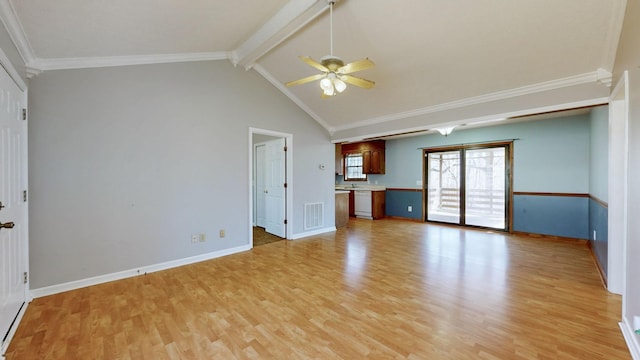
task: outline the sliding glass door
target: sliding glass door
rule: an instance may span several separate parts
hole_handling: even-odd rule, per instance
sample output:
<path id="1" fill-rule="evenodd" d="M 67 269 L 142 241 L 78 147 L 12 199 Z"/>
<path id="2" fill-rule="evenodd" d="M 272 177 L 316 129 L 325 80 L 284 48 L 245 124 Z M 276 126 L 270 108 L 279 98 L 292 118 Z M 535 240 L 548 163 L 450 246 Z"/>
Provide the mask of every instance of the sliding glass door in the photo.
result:
<path id="1" fill-rule="evenodd" d="M 506 171 L 505 162 L 506 150 L 503 146 L 498 148 L 475 149 L 465 150 L 465 157 L 465 225 L 469 225 L 500 229 L 505 229 L 506 215 Z"/>
<path id="2" fill-rule="evenodd" d="M 443 150 L 425 150 L 425 175 L 427 182 L 425 199 L 426 203 L 426 221 L 432 221 L 505 230 L 508 230 L 509 218 L 508 207 L 510 157 L 510 143 L 469 147 L 454 147 Z"/>
<path id="3" fill-rule="evenodd" d="M 428 172 L 427 176 L 428 180 L 427 193 L 427 220 L 434 221 L 459 224 L 460 220 L 460 188 L 461 184 L 460 173 L 461 156 L 460 151 L 433 152 L 427 154 Z"/>

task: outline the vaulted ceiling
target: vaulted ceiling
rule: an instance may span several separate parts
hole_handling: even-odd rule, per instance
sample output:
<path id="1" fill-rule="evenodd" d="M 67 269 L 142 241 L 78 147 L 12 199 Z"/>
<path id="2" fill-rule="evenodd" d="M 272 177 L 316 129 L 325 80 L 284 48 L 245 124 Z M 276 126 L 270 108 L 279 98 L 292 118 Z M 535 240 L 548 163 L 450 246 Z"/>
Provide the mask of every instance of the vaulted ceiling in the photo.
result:
<path id="1" fill-rule="evenodd" d="M 626 0 L 459 0 L 451 1 L 429 0 L 337 0 L 333 17 L 334 53 L 347 63 L 367 57 L 376 63 L 376 67 L 354 74 L 375 81 L 377 86 L 368 90 L 352 86 L 337 96 L 322 99 L 318 82 L 286 88 L 283 83 L 319 73 L 297 57 L 304 54 L 318 60 L 329 53 L 329 16 L 327 0 L 160 0 L 55 0 L 0 0 L 0 17 L 17 45 L 31 76 L 49 70 L 185 61 L 223 60 L 259 73 L 327 129 L 335 141 L 428 130 L 447 124 L 472 124 L 542 112 L 600 104 L 606 101 Z"/>

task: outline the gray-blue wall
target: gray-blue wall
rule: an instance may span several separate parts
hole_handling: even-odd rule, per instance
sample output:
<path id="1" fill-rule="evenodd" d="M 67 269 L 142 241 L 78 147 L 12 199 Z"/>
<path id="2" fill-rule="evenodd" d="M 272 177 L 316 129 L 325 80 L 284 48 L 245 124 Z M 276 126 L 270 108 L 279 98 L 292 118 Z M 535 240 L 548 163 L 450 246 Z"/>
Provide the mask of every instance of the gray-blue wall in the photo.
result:
<path id="1" fill-rule="evenodd" d="M 593 226 L 597 227 L 598 239 L 606 241 L 606 229 L 602 228 L 603 216 L 602 212 L 594 210 L 589 197 L 593 182 L 599 196 L 606 197 L 600 189 L 606 189 L 607 164 L 602 165 L 602 154 L 598 152 L 597 171 L 593 169 L 591 149 L 594 140 L 591 135 L 592 131 L 597 131 L 596 144 L 600 147 L 607 144 L 606 125 L 608 111 L 606 106 L 595 109 L 589 114 L 535 121 L 515 123 L 479 128 L 458 128 L 448 137 L 435 134 L 391 140 L 386 141 L 386 175 L 369 175 L 369 183 L 383 185 L 393 190 L 387 191 L 386 214 L 392 216 L 421 219 L 422 211 L 422 193 L 415 190 L 422 188 L 421 183 L 423 177 L 422 148 L 515 139 L 513 150 L 513 231 L 586 239 L 593 236 Z M 604 136 L 601 129 L 603 120 L 605 125 Z M 409 204 L 413 208 L 411 213 L 406 210 Z M 337 182 L 342 182 L 342 177 L 336 177 Z"/>
<path id="2" fill-rule="evenodd" d="M 607 272 L 608 256 L 608 154 L 608 106 L 601 106 L 592 110 L 590 118 L 590 162 L 589 193 L 591 198 L 589 204 L 589 229 L 588 238 L 591 242 L 593 251 L 606 277 Z"/>

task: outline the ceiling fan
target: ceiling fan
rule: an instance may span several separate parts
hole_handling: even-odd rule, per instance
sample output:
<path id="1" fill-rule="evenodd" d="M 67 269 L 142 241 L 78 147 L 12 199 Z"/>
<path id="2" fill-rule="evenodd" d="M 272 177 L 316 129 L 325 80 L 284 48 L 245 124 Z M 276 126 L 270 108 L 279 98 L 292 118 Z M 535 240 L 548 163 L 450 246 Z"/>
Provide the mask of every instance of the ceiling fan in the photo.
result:
<path id="1" fill-rule="evenodd" d="M 333 55 L 333 21 L 332 17 L 335 0 L 327 0 L 330 6 L 330 55 L 323 56 L 318 62 L 307 56 L 299 56 L 300 59 L 309 65 L 321 71 L 321 73 L 286 83 L 287 87 L 320 80 L 320 86 L 323 91 L 322 98 L 333 96 L 344 91 L 349 84 L 368 89 L 374 87 L 375 82 L 350 75 L 352 73 L 370 68 L 375 65 L 372 61 L 367 58 L 350 63 L 345 65 L 343 60 Z"/>

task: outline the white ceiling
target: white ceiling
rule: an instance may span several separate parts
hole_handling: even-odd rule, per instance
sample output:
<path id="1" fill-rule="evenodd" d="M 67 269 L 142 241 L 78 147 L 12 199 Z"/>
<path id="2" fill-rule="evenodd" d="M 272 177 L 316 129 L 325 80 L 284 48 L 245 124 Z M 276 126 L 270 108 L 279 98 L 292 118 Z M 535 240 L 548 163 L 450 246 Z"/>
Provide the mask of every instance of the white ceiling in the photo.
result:
<path id="1" fill-rule="evenodd" d="M 459 124 L 602 103 L 606 97 L 622 22 L 626 0 L 406 0 L 400 1 L 364 0 L 339 0 L 334 9 L 334 53 L 347 63 L 367 57 L 376 63 L 376 67 L 354 74 L 376 82 L 376 87 L 370 90 L 349 86 L 343 94 L 322 100 L 317 82 L 286 88 L 282 84 L 318 72 L 298 59 L 301 54 L 318 60 L 329 53 L 329 16 L 326 0 L 188 0 L 55 0 L 0 0 L 0 17 L 14 39 L 32 75 L 46 70 L 164 62 L 227 59 L 240 66 L 257 71 L 331 132 L 335 141 L 431 128 L 445 124 Z"/>

